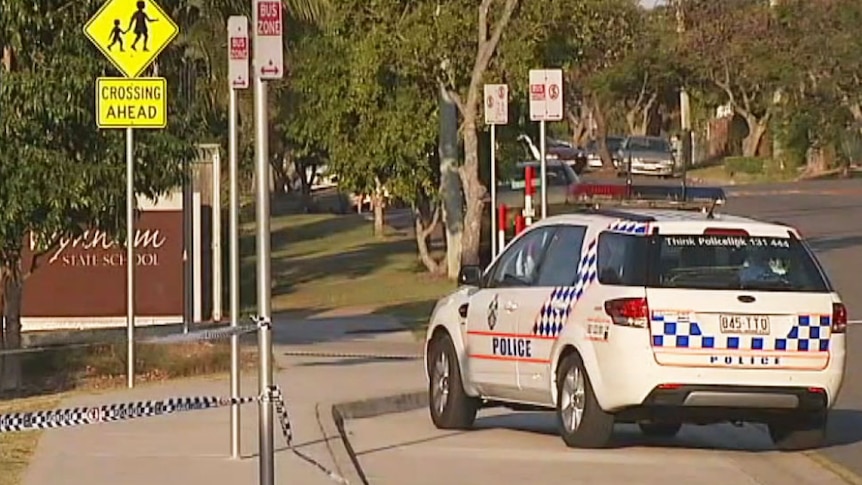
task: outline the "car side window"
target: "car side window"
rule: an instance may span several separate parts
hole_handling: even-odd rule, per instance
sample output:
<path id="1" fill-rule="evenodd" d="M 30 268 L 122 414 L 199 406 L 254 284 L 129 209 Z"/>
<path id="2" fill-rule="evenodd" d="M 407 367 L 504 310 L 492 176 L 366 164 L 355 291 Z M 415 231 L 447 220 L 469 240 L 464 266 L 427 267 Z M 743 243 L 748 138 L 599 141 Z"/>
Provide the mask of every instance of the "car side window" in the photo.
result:
<path id="1" fill-rule="evenodd" d="M 598 281 L 604 285 L 627 286 L 646 286 L 647 239 L 641 236 L 609 232 L 604 232 L 599 235 L 598 242 L 597 261 Z"/>
<path id="2" fill-rule="evenodd" d="M 562 286 L 571 286 L 575 283 L 584 240 L 587 228 L 583 226 L 562 226 L 554 234 L 548 246 L 547 252 L 542 264 L 541 270 L 535 286 L 547 286 L 551 287 Z"/>
<path id="3" fill-rule="evenodd" d="M 543 256 L 553 233 L 553 228 L 543 227 L 534 230 L 525 235 L 503 253 L 489 273 L 489 277 L 486 286 L 491 287 L 508 287 L 529 286 L 533 284 L 536 279 Z"/>

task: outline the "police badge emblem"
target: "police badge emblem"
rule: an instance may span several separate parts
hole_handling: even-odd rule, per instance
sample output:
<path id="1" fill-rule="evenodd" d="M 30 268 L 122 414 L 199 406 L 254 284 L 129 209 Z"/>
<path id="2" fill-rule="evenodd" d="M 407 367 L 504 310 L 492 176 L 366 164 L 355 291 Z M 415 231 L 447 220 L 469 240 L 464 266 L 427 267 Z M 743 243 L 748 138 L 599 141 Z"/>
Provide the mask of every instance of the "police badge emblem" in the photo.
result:
<path id="1" fill-rule="evenodd" d="M 495 294 L 489 305 L 488 310 L 487 322 L 490 330 L 493 330 L 496 325 L 497 321 L 498 305 L 498 295 Z"/>

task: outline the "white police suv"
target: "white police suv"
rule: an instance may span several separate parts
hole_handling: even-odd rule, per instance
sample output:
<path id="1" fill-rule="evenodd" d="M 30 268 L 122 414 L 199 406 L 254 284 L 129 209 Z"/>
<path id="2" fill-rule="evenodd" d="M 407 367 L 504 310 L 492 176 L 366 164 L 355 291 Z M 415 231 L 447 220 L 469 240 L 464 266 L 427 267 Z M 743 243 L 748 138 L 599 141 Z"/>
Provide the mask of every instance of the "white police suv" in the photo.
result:
<path id="1" fill-rule="evenodd" d="M 845 358 L 846 309 L 815 257 L 794 227 L 706 211 L 617 208 L 595 209 L 549 217 L 534 224 L 512 240 L 483 273 L 478 267 L 462 267 L 459 289 L 437 302 L 429 324 L 425 357 L 429 383 L 429 404 L 432 421 L 441 429 L 471 428 L 479 407 L 501 405 L 516 409 L 555 409 L 563 442 L 572 447 L 601 447 L 610 445 L 614 423 L 637 423 L 647 436 L 675 436 L 683 423 L 765 422 L 776 447 L 785 451 L 818 447 L 825 437 L 827 415 L 841 388 Z"/>

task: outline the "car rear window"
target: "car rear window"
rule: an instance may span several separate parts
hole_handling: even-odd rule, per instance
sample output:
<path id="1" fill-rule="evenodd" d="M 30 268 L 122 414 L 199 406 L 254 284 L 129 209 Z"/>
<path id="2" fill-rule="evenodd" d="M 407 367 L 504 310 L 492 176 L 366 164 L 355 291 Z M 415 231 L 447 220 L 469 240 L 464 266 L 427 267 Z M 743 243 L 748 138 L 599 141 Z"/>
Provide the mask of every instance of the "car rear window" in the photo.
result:
<path id="1" fill-rule="evenodd" d="M 565 186 L 570 183 L 568 175 L 565 168 L 559 165 L 547 167 L 548 186 Z M 522 169 L 511 179 L 507 181 L 500 181 L 497 186 L 507 187 L 513 190 L 523 190 L 526 184 L 525 179 L 525 171 Z M 540 167 L 535 167 L 532 182 L 533 187 L 537 188 L 541 186 L 540 171 Z"/>
<path id="2" fill-rule="evenodd" d="M 760 291 L 826 292 L 831 290 L 817 263 L 801 242 L 795 238 L 769 237 L 741 235 L 657 235 L 652 245 L 648 283 L 650 287 L 729 290 L 740 289 Z"/>

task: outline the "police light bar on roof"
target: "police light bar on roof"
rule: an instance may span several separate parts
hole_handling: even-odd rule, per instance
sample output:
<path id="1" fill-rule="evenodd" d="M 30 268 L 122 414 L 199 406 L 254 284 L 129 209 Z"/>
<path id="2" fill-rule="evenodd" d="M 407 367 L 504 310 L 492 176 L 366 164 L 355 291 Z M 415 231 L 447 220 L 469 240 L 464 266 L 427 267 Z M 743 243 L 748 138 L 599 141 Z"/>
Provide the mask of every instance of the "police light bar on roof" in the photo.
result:
<path id="1" fill-rule="evenodd" d="M 640 203 L 652 206 L 659 206 L 663 203 L 676 207 L 684 205 L 723 205 L 726 201 L 725 191 L 719 187 L 690 187 L 659 185 L 651 185 L 599 183 L 581 183 L 573 190 L 578 202 L 589 204 L 603 203 L 607 201 L 625 203 Z"/>

